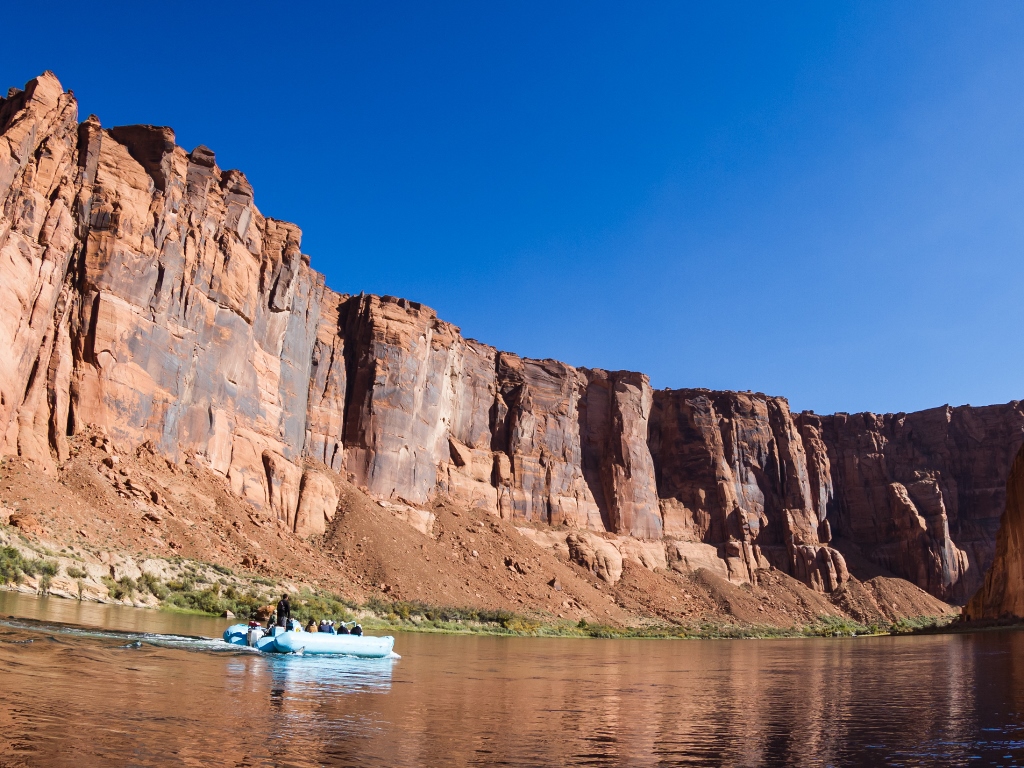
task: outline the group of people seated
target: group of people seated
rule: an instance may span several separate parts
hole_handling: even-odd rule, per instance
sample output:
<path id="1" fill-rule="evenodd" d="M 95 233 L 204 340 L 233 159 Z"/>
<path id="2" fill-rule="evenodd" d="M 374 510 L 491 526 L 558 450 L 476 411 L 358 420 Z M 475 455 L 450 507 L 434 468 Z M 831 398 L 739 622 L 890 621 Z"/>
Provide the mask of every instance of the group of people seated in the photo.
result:
<path id="1" fill-rule="evenodd" d="M 304 630 L 308 632 L 318 632 L 332 634 L 349 634 L 359 636 L 363 634 L 362 626 L 355 622 L 351 622 L 353 625 L 350 630 L 346 622 L 341 621 L 335 622 L 333 620 L 323 619 L 318 623 L 311 618 Z"/>
<path id="2" fill-rule="evenodd" d="M 312 617 L 304 630 L 308 632 L 322 632 L 332 634 L 349 634 L 357 636 L 362 636 L 363 632 L 361 625 L 356 622 L 335 621 L 323 618 L 318 624 Z M 299 621 L 291 617 L 291 606 L 288 594 L 283 594 L 276 608 L 276 612 L 269 617 L 267 625 L 268 632 L 273 626 L 279 626 L 291 631 L 302 631 L 302 627 Z M 348 622 L 353 625 L 351 629 L 347 626 Z"/>
<path id="3" fill-rule="evenodd" d="M 296 618 L 292 618 L 292 603 L 287 594 L 283 594 L 277 608 L 267 620 L 266 627 L 268 632 L 272 626 L 283 627 L 294 632 L 302 632 L 302 626 Z M 324 618 L 318 623 L 311 617 L 306 627 L 306 632 L 325 632 L 331 635 L 353 635 L 358 636 L 362 634 L 362 627 L 356 622 L 335 622 L 329 618 Z M 347 628 L 349 624 L 353 625 L 351 629 Z"/>

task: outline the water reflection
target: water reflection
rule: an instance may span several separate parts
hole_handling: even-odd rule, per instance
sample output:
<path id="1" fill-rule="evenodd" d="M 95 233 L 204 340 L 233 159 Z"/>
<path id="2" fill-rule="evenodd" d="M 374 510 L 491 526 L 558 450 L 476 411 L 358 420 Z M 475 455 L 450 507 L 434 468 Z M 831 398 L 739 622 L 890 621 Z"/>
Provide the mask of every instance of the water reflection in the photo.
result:
<path id="1" fill-rule="evenodd" d="M 1000 632 L 963 636 L 837 640 L 690 642 L 551 640 L 403 635 L 397 641 L 401 661 L 265 656 L 194 637 L 171 617 L 136 610 L 128 617 L 106 612 L 91 618 L 112 623 L 73 628 L 57 622 L 35 602 L 20 605 L 0 594 L 0 611 L 36 619 L 0 622 L 0 764 L 100 765 L 105 764 L 367 765 L 408 766 L 562 765 L 697 766 L 1014 764 L 1024 762 L 1024 633 Z M 212 621 L 194 634 L 208 634 L 225 623 Z"/>

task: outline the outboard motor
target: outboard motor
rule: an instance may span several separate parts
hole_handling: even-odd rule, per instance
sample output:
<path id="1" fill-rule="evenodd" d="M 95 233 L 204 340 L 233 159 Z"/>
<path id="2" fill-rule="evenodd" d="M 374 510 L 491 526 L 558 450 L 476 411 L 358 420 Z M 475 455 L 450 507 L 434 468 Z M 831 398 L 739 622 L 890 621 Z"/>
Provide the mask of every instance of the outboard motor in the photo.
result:
<path id="1" fill-rule="evenodd" d="M 260 623 L 255 621 L 250 621 L 248 626 L 247 641 L 247 645 L 250 647 L 255 647 L 258 641 L 263 637 L 265 633 L 264 629 Z"/>

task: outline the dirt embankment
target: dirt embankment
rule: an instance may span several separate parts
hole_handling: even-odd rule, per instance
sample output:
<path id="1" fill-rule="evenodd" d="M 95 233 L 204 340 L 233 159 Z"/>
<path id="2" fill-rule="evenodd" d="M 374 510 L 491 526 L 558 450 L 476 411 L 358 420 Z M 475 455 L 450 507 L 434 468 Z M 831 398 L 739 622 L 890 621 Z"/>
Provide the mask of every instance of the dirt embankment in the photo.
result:
<path id="1" fill-rule="evenodd" d="M 687 574 L 624 560 L 621 577 L 613 586 L 569 559 L 566 549 L 539 545 L 510 523 L 486 512 L 437 503 L 427 510 L 376 502 L 335 475 L 340 503 L 326 534 L 304 541 L 271 517 L 232 495 L 223 479 L 199 465 L 175 464 L 144 448 L 130 455 L 121 454 L 99 435 L 84 435 L 74 439 L 71 457 L 55 475 L 41 473 L 18 459 L 8 459 L 0 469 L 0 535 L 9 542 L 41 542 L 55 554 L 82 562 L 83 570 L 116 578 L 124 563 L 195 560 L 226 567 L 239 574 L 327 590 L 359 603 L 371 599 L 417 601 L 430 605 L 506 610 L 543 621 L 587 621 L 620 626 L 738 624 L 791 628 L 829 616 L 870 624 L 951 612 L 952 608 L 903 580 L 882 576 L 852 582 L 831 596 L 816 592 L 779 571 L 760 571 L 757 584 L 735 584 L 703 568 Z M 113 599 L 100 579 L 91 579 L 84 596 L 93 599 Z"/>

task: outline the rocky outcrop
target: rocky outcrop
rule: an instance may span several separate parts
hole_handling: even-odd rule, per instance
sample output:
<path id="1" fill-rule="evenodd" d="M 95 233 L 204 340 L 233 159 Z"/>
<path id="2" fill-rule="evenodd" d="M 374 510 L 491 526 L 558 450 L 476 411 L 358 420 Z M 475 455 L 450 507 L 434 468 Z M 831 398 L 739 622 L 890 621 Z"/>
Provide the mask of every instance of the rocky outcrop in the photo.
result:
<path id="1" fill-rule="evenodd" d="M 1024 620 L 1024 448 L 1014 460 L 1006 487 L 1006 506 L 1000 522 L 993 562 L 985 577 L 983 585 L 964 607 L 963 615 L 970 620 L 1015 618 Z"/>
<path id="2" fill-rule="evenodd" d="M 338 324 L 346 357 L 347 385 L 343 423 L 343 470 L 350 480 L 376 497 L 423 505 L 440 492 L 459 503 L 492 511 L 506 518 L 661 538 L 661 520 L 646 434 L 652 396 L 648 379 L 641 374 L 579 369 L 552 360 L 527 360 L 462 337 L 457 327 L 438 319 L 431 308 L 393 297 L 358 296 L 347 301 Z M 312 421 L 319 435 L 329 419 L 322 414 L 319 395 L 329 378 L 316 363 L 311 391 L 318 408 Z M 319 437 L 310 441 L 316 458 L 324 456 Z M 318 343 L 319 361 L 328 358 L 326 338 Z"/>
<path id="3" fill-rule="evenodd" d="M 631 535 L 641 539 L 659 539 L 663 533 L 663 523 L 660 511 L 652 456 L 647 442 L 653 394 L 647 377 L 638 373 L 585 370 L 586 383 L 585 396 L 580 403 L 580 422 L 582 426 L 582 468 L 589 487 L 593 489 L 599 509 L 603 510 L 603 523 L 608 530 Z"/>
<path id="4" fill-rule="evenodd" d="M 312 353 L 306 421 L 305 454 L 321 462 L 335 471 L 340 471 L 344 463 L 344 443 L 343 438 L 347 371 L 344 353 L 344 337 L 341 324 L 348 297 L 323 288 L 319 303 L 320 311 Z"/>
<path id="5" fill-rule="evenodd" d="M 254 206 L 252 189 L 240 171 L 222 171 L 206 147 L 184 152 L 168 128 L 135 125 L 104 131 L 94 116 L 78 126 L 75 101 L 49 73 L 8 97 L 0 107 L 7 160 L 0 161 L 4 203 L 1 289 L 9 294 L 0 326 L 15 354 L 0 368 L 1 416 L 6 426 L 4 448 L 48 468 L 66 456 L 66 436 L 92 425 L 107 432 L 118 446 L 135 447 L 147 442 L 171 459 L 198 458 L 229 479 L 233 491 L 294 525 L 306 415 L 311 366 L 323 281 L 299 250 L 300 232 L 295 226 L 263 217 Z"/>
<path id="6" fill-rule="evenodd" d="M 615 584 L 621 576 L 623 559 L 618 549 L 611 543 L 589 532 L 571 533 L 567 538 L 570 559 L 590 571 L 600 579 L 610 584 Z"/>
<path id="7" fill-rule="evenodd" d="M 338 503 L 338 493 L 333 481 L 326 475 L 320 472 L 307 470 L 302 477 L 300 493 L 293 530 L 298 536 L 307 537 L 323 534 L 328 523 L 334 518 Z"/>
<path id="8" fill-rule="evenodd" d="M 1006 473 L 1024 434 L 1024 414 L 1018 404 L 881 416 L 792 414 L 784 398 L 693 389 L 654 392 L 644 374 L 579 368 L 555 361 L 524 358 L 469 339 L 423 304 L 393 297 L 335 294 L 301 252 L 299 227 L 263 216 L 243 173 L 220 168 L 211 149 L 179 147 L 170 128 L 141 125 L 104 128 L 94 116 L 79 125 L 74 99 L 49 72 L 0 102 L 0 338 L 10 351 L 0 363 L 1 449 L 53 474 L 68 457 L 68 437 L 95 428 L 121 451 L 146 445 L 171 461 L 206 464 L 259 513 L 303 537 L 323 533 L 338 503 L 331 472 L 342 475 L 401 518 L 430 533 L 436 499 L 493 513 L 529 529 L 553 525 L 565 553 L 602 578 L 615 580 L 615 557 L 656 569 L 707 568 L 735 582 L 756 581 L 765 569 L 777 568 L 824 592 L 841 590 L 850 578 L 843 548 L 948 600 L 962 600 L 976 587 L 992 556 Z"/>

